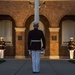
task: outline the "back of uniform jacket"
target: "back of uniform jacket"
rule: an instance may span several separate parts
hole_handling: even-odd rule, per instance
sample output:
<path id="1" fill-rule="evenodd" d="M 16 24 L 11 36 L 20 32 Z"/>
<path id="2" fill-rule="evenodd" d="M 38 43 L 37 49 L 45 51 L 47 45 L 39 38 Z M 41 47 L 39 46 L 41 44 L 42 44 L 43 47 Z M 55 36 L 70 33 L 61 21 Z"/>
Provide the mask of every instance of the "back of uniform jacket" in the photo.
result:
<path id="1" fill-rule="evenodd" d="M 43 48 L 45 49 L 46 45 L 45 37 L 42 31 L 37 29 L 36 27 L 34 30 L 29 31 L 28 36 L 28 50 L 41 50 L 41 48 Z M 41 47 L 41 41 L 42 39 L 43 46 Z"/>

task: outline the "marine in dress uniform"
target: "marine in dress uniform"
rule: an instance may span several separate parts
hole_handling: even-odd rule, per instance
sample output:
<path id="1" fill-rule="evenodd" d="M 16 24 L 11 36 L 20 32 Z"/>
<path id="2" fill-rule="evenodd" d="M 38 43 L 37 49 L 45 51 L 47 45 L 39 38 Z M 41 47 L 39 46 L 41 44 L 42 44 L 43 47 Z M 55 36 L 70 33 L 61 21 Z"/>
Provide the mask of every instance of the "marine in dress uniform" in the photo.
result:
<path id="1" fill-rule="evenodd" d="M 70 55 L 70 59 L 73 59 L 74 55 L 75 45 L 75 41 L 74 43 L 73 37 L 70 37 L 70 41 L 68 43 L 68 48 Z"/>
<path id="2" fill-rule="evenodd" d="M 4 52 L 6 45 L 5 44 L 5 40 L 4 42 L 3 37 L 1 37 L 0 40 L 0 58 L 4 58 Z"/>
<path id="3" fill-rule="evenodd" d="M 32 63 L 32 72 L 35 73 L 39 73 L 40 71 L 40 56 L 41 50 L 44 50 L 46 46 L 46 43 L 44 35 L 42 31 L 37 28 L 39 27 L 38 23 L 34 23 L 33 27 L 34 25 L 34 29 L 30 31 L 29 30 L 28 39 L 28 46 L 29 54 L 31 51 Z M 43 43 L 43 44 L 42 48 L 41 46 L 41 39 Z"/>

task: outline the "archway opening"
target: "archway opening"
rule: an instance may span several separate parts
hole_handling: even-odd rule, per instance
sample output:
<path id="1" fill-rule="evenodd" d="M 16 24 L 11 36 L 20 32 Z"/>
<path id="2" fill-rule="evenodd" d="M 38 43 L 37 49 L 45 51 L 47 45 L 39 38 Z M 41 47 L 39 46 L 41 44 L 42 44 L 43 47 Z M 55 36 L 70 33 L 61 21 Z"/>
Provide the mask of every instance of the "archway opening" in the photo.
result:
<path id="1" fill-rule="evenodd" d="M 59 55 L 61 56 L 65 56 L 66 58 L 69 54 L 68 47 L 67 49 L 68 41 L 69 41 L 71 36 L 74 37 L 74 41 L 75 39 L 75 15 L 67 15 L 63 17 L 60 22 L 60 36 L 59 34 L 60 38 L 59 40 L 60 40 L 59 46 L 60 44 L 59 49 Z"/>
<path id="2" fill-rule="evenodd" d="M 45 55 L 43 56 L 50 56 L 50 37 L 49 26 L 50 28 L 49 23 L 46 17 L 42 15 L 40 15 L 40 22 L 39 27 L 40 25 L 39 29 L 40 29 L 44 32 L 46 40 L 46 46 Z M 28 36 L 27 36 L 30 29 L 33 29 L 33 27 L 34 15 L 30 16 L 27 20 L 25 24 L 26 29 L 25 34 L 25 56 L 29 56 L 28 53 L 28 52 L 27 49 L 28 51 L 27 46 L 27 40 Z"/>
<path id="3" fill-rule="evenodd" d="M 11 16 L 7 15 L 0 15 L 0 37 L 4 37 L 4 39 L 6 43 L 6 49 L 4 53 L 5 57 L 9 57 L 7 56 L 14 57 L 15 55 L 15 27 L 14 29 L 15 25 L 15 22 Z"/>

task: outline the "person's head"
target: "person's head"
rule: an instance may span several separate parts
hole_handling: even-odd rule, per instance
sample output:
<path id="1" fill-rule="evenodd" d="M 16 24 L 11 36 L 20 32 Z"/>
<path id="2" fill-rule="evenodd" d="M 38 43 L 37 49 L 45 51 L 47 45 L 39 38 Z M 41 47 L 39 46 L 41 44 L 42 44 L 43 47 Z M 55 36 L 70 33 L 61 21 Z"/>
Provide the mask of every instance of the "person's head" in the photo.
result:
<path id="1" fill-rule="evenodd" d="M 38 30 L 39 24 L 35 22 L 33 24 L 34 29 L 37 28 Z"/>
<path id="2" fill-rule="evenodd" d="M 70 37 L 70 41 L 73 41 L 74 40 L 73 37 Z"/>
<path id="3" fill-rule="evenodd" d="M 0 41 L 3 41 L 5 39 L 2 37 L 0 37 Z"/>

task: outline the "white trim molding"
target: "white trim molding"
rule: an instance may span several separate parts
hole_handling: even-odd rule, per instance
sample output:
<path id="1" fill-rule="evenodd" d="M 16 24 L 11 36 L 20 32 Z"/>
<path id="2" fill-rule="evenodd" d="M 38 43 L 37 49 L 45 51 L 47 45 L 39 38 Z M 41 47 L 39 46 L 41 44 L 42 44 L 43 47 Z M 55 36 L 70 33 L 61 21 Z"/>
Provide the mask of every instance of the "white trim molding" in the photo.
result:
<path id="1" fill-rule="evenodd" d="M 49 28 L 49 31 L 52 32 L 59 32 L 59 29 L 61 28 Z"/>
<path id="2" fill-rule="evenodd" d="M 15 59 L 25 59 L 25 56 L 15 56 Z"/>
<path id="3" fill-rule="evenodd" d="M 59 56 L 49 56 L 49 59 L 59 59 Z"/>
<path id="4" fill-rule="evenodd" d="M 49 59 L 69 59 L 69 56 L 49 56 Z"/>
<path id="5" fill-rule="evenodd" d="M 75 0 L 39 0 L 42 1 L 75 1 Z M 33 0 L 0 0 L 1 1 L 35 1 Z"/>
<path id="6" fill-rule="evenodd" d="M 25 32 L 25 29 L 27 28 L 16 28 L 18 27 L 15 28 L 16 32 Z"/>

